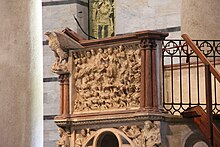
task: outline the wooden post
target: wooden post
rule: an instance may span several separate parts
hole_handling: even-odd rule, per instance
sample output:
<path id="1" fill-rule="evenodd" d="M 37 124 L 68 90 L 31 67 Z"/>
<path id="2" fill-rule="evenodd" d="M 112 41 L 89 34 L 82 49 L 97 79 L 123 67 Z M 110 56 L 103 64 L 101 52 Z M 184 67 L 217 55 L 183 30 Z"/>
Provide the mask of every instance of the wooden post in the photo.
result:
<path id="1" fill-rule="evenodd" d="M 210 69 L 209 65 L 205 65 L 205 77 L 206 93 L 206 103 L 207 117 L 209 130 L 208 134 L 209 132 L 209 141 L 210 145 L 213 145 L 213 129 L 212 125 L 213 121 L 212 106 L 212 92 L 211 85 L 212 87 L 211 82 L 211 73 L 209 69 Z"/>
<path id="2" fill-rule="evenodd" d="M 153 108 L 154 112 L 158 112 L 158 103 L 159 99 L 158 101 L 159 98 L 158 91 L 160 91 L 158 83 L 157 75 L 159 71 L 157 69 L 157 65 L 156 67 L 157 61 L 157 59 L 158 61 L 160 57 L 157 56 L 156 45 L 156 44 L 152 46 L 151 53 L 151 68 L 152 78 L 151 76 L 152 80 L 152 94 Z"/>
<path id="3" fill-rule="evenodd" d="M 157 77 L 156 62 L 157 59 L 155 47 L 156 47 L 156 44 L 154 40 L 144 39 L 142 39 L 140 45 L 142 49 L 141 52 L 141 109 L 148 112 L 154 111 L 158 111 L 158 88 Z"/>
<path id="4" fill-rule="evenodd" d="M 152 76 L 152 51 L 150 47 L 150 46 L 146 48 L 145 56 L 146 60 L 145 65 L 145 109 L 148 111 L 153 111 L 153 96 L 152 89 L 153 91 L 152 87 L 153 85 L 152 79 L 153 81 Z"/>
<path id="5" fill-rule="evenodd" d="M 146 62 L 145 51 L 143 48 L 141 51 L 141 85 L 140 89 L 141 93 L 140 100 L 140 107 L 141 111 L 145 109 L 145 99 L 146 95 L 145 97 L 145 91 L 144 93 L 145 89 L 145 64 Z"/>

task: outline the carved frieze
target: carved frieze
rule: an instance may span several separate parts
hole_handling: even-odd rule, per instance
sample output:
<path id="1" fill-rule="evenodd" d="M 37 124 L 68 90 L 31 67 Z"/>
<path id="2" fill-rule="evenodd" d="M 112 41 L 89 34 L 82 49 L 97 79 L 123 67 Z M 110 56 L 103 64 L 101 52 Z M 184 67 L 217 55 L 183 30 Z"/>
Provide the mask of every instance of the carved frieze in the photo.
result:
<path id="1" fill-rule="evenodd" d="M 89 111 L 93 110 L 98 111 L 102 110 L 118 109 L 135 108 L 139 107 L 140 103 L 140 68 L 141 64 L 140 51 L 140 47 L 137 45 L 128 45 L 124 46 L 119 46 L 105 48 L 93 49 L 85 51 L 77 51 L 73 52 L 74 67 L 73 68 L 76 95 L 74 99 L 74 111 L 76 112 Z"/>
<path id="2" fill-rule="evenodd" d="M 143 139 L 142 147 L 146 147 L 147 146 L 152 147 L 156 147 L 161 144 L 160 126 L 160 123 L 156 121 L 154 122 L 150 121 L 146 121 L 143 129 L 142 130 L 142 141 Z"/>
<path id="3" fill-rule="evenodd" d="M 136 125 L 131 125 L 133 126 L 128 127 L 130 126 L 122 126 L 118 128 L 126 135 L 126 136 L 132 140 L 136 147 L 141 147 L 142 139 L 141 128 L 140 128 Z"/>
<path id="4" fill-rule="evenodd" d="M 75 147 L 83 147 L 81 146 L 85 145 L 86 142 L 85 142 L 88 138 L 94 131 L 92 131 L 89 129 L 83 129 L 79 132 L 81 133 L 76 134 Z"/>
<path id="5" fill-rule="evenodd" d="M 144 128 L 142 129 L 136 125 L 128 126 L 122 126 L 118 128 L 123 131 L 126 135 L 128 137 L 132 140 L 135 145 L 135 147 L 156 147 L 161 144 L 160 128 L 159 123 L 159 122 L 146 121 L 144 125 Z"/>
<path id="6" fill-rule="evenodd" d="M 161 145 L 160 125 L 160 121 L 153 121 L 155 122 L 150 121 L 146 121 L 143 125 L 139 125 L 123 126 L 116 128 L 110 128 L 92 129 L 88 128 L 76 131 L 75 132 L 75 136 L 76 136 L 74 140 L 75 147 L 83 147 L 95 146 L 95 147 L 103 140 L 98 140 L 101 138 L 105 137 L 105 135 L 110 134 L 116 137 L 120 146 L 141 147 L 156 147 Z M 108 138 L 111 143 L 111 138 Z"/>

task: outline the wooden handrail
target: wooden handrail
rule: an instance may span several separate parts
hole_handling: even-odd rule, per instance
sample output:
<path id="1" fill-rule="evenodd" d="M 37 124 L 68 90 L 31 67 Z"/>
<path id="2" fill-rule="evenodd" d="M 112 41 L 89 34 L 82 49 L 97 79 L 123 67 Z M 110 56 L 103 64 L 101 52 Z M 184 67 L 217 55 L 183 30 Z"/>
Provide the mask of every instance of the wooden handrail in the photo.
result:
<path id="1" fill-rule="evenodd" d="M 182 34 L 181 36 L 191 48 L 198 56 L 205 65 L 209 65 L 210 72 L 213 74 L 216 79 L 220 82 L 220 74 L 211 63 L 199 49 L 192 41 L 192 39 L 186 34 Z"/>
<path id="2" fill-rule="evenodd" d="M 213 128 L 213 121 L 212 106 L 212 102 L 211 77 L 211 73 L 213 74 L 216 79 L 220 82 L 220 74 L 206 57 L 192 41 L 192 40 L 187 34 L 183 34 L 182 37 L 191 48 L 197 55 L 205 65 L 205 71 L 206 97 L 206 115 L 205 113 L 202 109 L 201 107 L 195 107 L 194 110 L 198 112 L 202 119 L 194 118 L 194 122 L 195 122 L 206 137 L 211 145 L 215 147 L 216 147 L 220 144 L 219 143 L 216 139 L 216 135 L 220 136 L 219 131 L 220 130 L 216 130 L 215 126 L 215 124 Z M 201 127 L 201 124 L 199 123 L 204 123 L 203 121 L 207 122 L 203 126 L 205 129 Z M 206 124 L 206 127 L 205 126 Z"/>

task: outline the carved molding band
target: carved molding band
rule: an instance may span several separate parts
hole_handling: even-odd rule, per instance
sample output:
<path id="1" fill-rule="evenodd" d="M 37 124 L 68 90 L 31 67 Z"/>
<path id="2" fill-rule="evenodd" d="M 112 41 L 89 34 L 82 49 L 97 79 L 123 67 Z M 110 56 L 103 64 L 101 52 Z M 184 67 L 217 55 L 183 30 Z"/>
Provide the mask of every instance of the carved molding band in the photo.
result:
<path id="1" fill-rule="evenodd" d="M 129 45 L 110 47 L 106 48 L 92 49 L 87 51 L 83 51 L 73 52 L 74 64 L 73 74 L 74 72 L 75 89 L 76 93 L 74 105 L 74 111 L 79 112 L 93 110 L 98 111 L 102 110 L 117 109 L 138 108 L 140 105 L 140 69 L 141 63 L 140 52 L 140 48 L 137 43 L 134 45 Z"/>

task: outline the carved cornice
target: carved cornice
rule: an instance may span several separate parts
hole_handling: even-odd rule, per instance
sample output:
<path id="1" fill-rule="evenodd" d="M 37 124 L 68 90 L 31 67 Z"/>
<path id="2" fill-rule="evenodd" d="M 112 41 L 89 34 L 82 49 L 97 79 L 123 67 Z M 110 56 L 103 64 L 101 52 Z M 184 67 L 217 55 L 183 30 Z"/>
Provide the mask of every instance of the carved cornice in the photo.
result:
<path id="1" fill-rule="evenodd" d="M 67 119 L 55 118 L 55 123 L 59 126 L 68 126 L 81 127 L 85 125 L 98 125 L 103 124 L 101 125 L 108 124 L 118 124 L 130 122 L 137 122 L 149 120 L 156 121 L 164 121 L 166 116 L 162 114 L 135 114 L 128 116 L 129 115 L 121 116 L 105 116 L 102 118 L 95 118 L 95 120 L 93 116 L 93 118 L 69 118 Z"/>
<path id="2" fill-rule="evenodd" d="M 168 33 L 164 33 L 148 30 L 144 31 L 135 32 L 130 34 L 128 34 L 117 36 L 107 38 L 99 39 L 87 40 L 83 40 L 79 41 L 81 45 L 85 47 L 85 48 L 98 47 L 110 45 L 121 44 L 132 42 L 138 42 L 143 39 L 161 40 L 168 36 Z"/>

